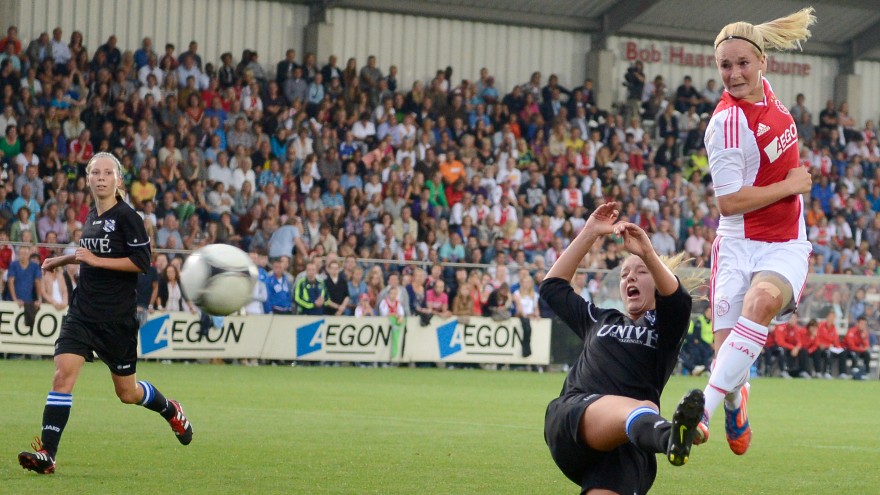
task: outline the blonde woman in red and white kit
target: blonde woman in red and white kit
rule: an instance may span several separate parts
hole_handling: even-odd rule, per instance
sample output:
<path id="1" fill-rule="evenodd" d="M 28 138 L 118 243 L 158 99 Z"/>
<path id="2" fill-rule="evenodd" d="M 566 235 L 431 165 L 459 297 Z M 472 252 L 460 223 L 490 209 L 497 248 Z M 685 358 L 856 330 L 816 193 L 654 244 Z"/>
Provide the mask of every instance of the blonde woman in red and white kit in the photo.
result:
<path id="1" fill-rule="evenodd" d="M 726 434 L 730 448 L 737 455 L 745 454 L 752 436 L 747 414 L 749 370 L 764 345 L 772 318 L 793 313 L 805 284 L 811 247 L 806 234 L 802 194 L 811 190 L 811 178 L 808 170 L 800 166 L 796 127 L 784 103 L 777 99 L 764 75 L 767 67 L 766 49 L 795 49 L 810 36 L 809 27 L 816 21 L 811 7 L 759 26 L 740 21 L 722 28 L 714 43 L 716 61 L 725 90 L 706 131 L 705 140 L 716 197 L 721 216 L 717 239 L 713 245 L 710 296 L 712 304 L 716 355 L 714 368 L 705 391 L 705 412 L 696 444 L 709 439 L 709 419 L 716 408 L 724 402 Z"/>

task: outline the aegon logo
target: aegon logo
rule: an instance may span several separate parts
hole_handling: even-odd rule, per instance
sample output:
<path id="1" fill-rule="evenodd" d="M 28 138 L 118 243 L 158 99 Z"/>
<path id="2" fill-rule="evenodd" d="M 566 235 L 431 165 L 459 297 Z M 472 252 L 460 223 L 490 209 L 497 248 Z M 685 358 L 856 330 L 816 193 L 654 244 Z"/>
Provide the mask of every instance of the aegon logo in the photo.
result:
<path id="1" fill-rule="evenodd" d="M 327 354 L 341 354 L 373 356 L 380 350 L 387 350 L 392 343 L 394 331 L 401 331 L 405 334 L 405 328 L 396 328 L 387 320 L 378 320 L 384 323 L 372 323 L 340 324 L 334 323 L 326 324 L 326 320 L 322 319 L 296 329 L 296 357 L 304 356 L 322 350 Z"/>
<path id="2" fill-rule="evenodd" d="M 225 318 L 223 328 L 210 328 L 205 336 L 200 333 L 201 327 L 199 320 L 172 320 L 169 315 L 164 315 L 146 322 L 140 329 L 140 335 L 141 353 L 145 355 L 168 347 L 174 344 L 173 349 L 195 351 L 215 352 L 224 350 L 223 344 L 240 342 L 244 329 L 244 320 L 237 323 Z M 214 344 L 208 347 L 203 344 Z"/>
<path id="3" fill-rule="evenodd" d="M 437 328 L 437 334 L 439 354 L 441 359 L 463 351 L 468 355 L 514 356 L 516 347 L 521 349 L 524 338 L 523 330 L 518 326 L 501 323 L 483 324 L 472 324 L 468 323 L 460 325 L 456 319 Z M 517 320 L 507 320 L 512 322 Z"/>
<path id="4" fill-rule="evenodd" d="M 0 311 L 0 337 L 4 344 L 10 345 L 21 344 L 19 345 L 53 346 L 61 325 L 61 316 L 47 312 L 38 313 L 34 322 L 33 326 L 26 326 L 23 311 L 17 314 L 11 311 Z M 27 341 L 17 341 L 16 337 L 27 338 Z M 44 342 L 34 341 L 34 336 L 46 341 Z"/>
<path id="5" fill-rule="evenodd" d="M 797 143 L 797 130 L 795 125 L 793 122 L 789 128 L 784 131 L 780 136 L 774 138 L 764 149 L 771 163 L 778 159 L 784 152 Z"/>

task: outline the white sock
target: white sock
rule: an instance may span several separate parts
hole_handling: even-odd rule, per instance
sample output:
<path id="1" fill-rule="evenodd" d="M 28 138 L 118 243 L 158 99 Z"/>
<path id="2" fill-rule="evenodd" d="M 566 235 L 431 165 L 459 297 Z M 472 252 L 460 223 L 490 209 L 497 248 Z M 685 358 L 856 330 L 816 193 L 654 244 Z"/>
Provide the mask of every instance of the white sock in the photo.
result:
<path id="1" fill-rule="evenodd" d="M 719 349 L 714 369 L 704 393 L 706 402 L 705 406 L 706 414 L 709 418 L 729 393 L 734 395 L 731 402 L 735 404 L 740 401 L 739 390 L 748 378 L 751 365 L 756 361 L 766 341 L 768 330 L 766 326 L 761 325 L 741 316 L 727 338 Z"/>

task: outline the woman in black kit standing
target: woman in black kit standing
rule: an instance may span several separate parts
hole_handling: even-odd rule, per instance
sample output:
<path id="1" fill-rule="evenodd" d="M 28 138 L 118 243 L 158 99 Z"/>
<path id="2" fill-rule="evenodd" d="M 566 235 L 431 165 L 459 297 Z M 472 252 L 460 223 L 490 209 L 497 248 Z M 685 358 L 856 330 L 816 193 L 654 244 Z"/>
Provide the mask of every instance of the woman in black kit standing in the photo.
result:
<path id="1" fill-rule="evenodd" d="M 95 201 L 84 225 L 79 247 L 74 254 L 45 259 L 42 268 L 47 271 L 73 263 L 81 264 L 79 280 L 55 346 L 55 371 L 52 384 L 44 409 L 41 437 L 33 441 L 34 452 L 21 452 L 18 456 L 21 467 L 42 474 L 52 474 L 56 469 L 55 458 L 59 442 L 70 415 L 73 388 L 84 362 L 92 360 L 94 352 L 108 366 L 117 396 L 123 403 L 140 405 L 158 413 L 168 422 L 179 442 L 187 446 L 192 441 L 192 427 L 178 402 L 166 398 L 148 381 L 137 381 L 136 374 L 138 323 L 136 316 L 136 289 L 138 273 L 146 271 L 150 265 L 150 241 L 141 218 L 122 198 L 119 192 L 124 168 L 113 154 L 100 152 L 94 155 L 86 167 L 87 182 Z"/>
<path id="2" fill-rule="evenodd" d="M 625 222 L 615 224 L 619 213 L 616 204 L 612 202 L 599 206 L 591 215 L 582 230 L 552 266 L 541 285 L 540 295 L 552 309 L 584 342 L 583 350 L 569 372 L 560 396 L 549 404 L 545 418 L 545 438 L 554 460 L 566 476 L 581 487 L 583 494 L 644 494 L 650 489 L 656 476 L 656 453 L 663 453 L 673 465 L 680 466 L 687 461 L 704 404 L 702 390 L 691 390 L 679 403 L 670 422 L 659 415 L 660 395 L 676 364 L 681 344 L 688 327 L 692 300 L 687 290 L 672 271 L 682 259 L 681 255 L 665 261 L 655 252 L 646 233 L 636 225 Z M 625 249 L 631 254 L 621 265 L 620 292 L 626 311 L 598 308 L 575 293 L 570 284 L 579 263 L 594 243 L 610 234 L 622 235 Z"/>

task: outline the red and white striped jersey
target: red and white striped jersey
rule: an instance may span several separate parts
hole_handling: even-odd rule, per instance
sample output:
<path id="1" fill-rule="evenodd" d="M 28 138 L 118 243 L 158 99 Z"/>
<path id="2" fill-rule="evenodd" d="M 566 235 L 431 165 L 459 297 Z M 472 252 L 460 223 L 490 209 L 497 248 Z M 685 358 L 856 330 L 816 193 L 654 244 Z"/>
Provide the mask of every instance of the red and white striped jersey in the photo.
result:
<path id="1" fill-rule="evenodd" d="M 755 103 L 735 99 L 725 90 L 707 129 L 705 141 L 716 197 L 734 193 L 746 186 L 762 187 L 784 180 L 790 169 L 800 166 L 797 131 L 791 115 L 783 103 L 777 99 L 768 82 L 764 79 L 764 101 Z M 768 242 L 782 242 L 796 239 L 807 240 L 802 195 L 793 195 L 749 213 L 721 217 L 717 235 Z"/>

